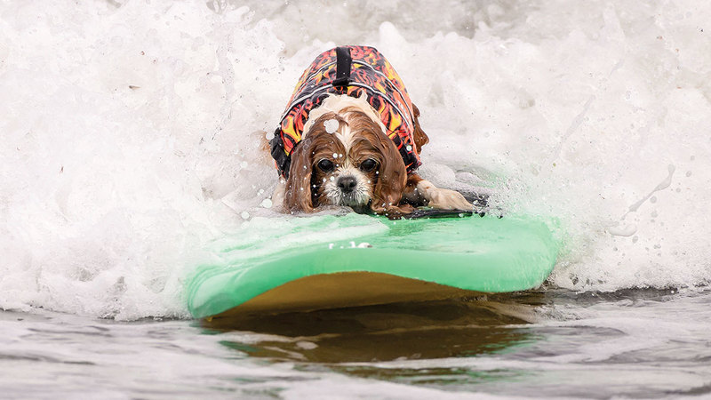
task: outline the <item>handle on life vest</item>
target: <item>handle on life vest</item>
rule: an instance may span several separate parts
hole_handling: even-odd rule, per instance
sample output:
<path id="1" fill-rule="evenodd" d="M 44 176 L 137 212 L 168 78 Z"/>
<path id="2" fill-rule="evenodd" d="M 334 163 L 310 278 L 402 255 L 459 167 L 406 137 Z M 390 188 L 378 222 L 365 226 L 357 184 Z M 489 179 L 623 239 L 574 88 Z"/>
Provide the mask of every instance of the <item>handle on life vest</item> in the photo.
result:
<path id="1" fill-rule="evenodd" d="M 350 48 L 346 47 L 336 47 L 337 63 L 336 79 L 332 82 L 333 86 L 347 86 L 350 80 L 351 68 L 352 59 L 350 53 Z"/>

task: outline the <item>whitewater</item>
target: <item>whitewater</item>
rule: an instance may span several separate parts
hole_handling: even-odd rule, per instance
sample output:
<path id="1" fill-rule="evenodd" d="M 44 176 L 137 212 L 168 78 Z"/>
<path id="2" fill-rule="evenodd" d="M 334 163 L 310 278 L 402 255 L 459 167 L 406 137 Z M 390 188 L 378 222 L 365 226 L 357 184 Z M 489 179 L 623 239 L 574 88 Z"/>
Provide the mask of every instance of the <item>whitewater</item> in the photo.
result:
<path id="1" fill-rule="evenodd" d="M 235 394 L 257 397 L 334 398 L 323 393 L 344 386 L 355 398 L 381 392 L 385 398 L 494 396 L 661 397 L 710 393 L 709 353 L 711 254 L 711 4 L 692 0 L 635 2 L 542 0 L 412 1 L 180 1 L 135 0 L 14 2 L 0 1 L 0 302 L 1 315 L 0 366 L 13 373 L 0 380 L 11 395 L 27 394 L 25 383 L 54 383 L 57 365 L 74 367 L 107 397 L 155 396 Z M 455 333 L 487 328 L 494 343 L 462 343 L 462 351 L 438 351 L 421 341 L 391 356 L 362 359 L 346 350 L 374 337 L 369 323 L 342 342 L 328 345 L 329 338 L 265 327 L 208 335 L 189 321 L 184 294 L 185 279 L 196 266 L 210 258 L 209 244 L 239 232 L 254 219 L 272 218 L 274 229 L 289 226 L 288 217 L 274 213 L 270 199 L 278 177 L 264 143 L 271 137 L 302 70 L 321 52 L 343 43 L 375 46 L 393 64 L 423 116 L 419 119 L 431 142 L 423 149 L 421 175 L 440 187 L 482 190 L 498 210 L 557 219 L 564 247 L 552 276 L 540 290 L 475 306 L 433 338 L 421 333 L 415 322 L 403 317 L 426 343 L 458 344 Z M 167 371 L 156 376 L 160 390 L 152 393 L 140 379 L 152 359 L 194 370 L 202 388 L 188 391 L 184 372 Z M 29 392 L 41 398 L 58 392 L 79 397 L 89 394 L 75 381 L 61 381 L 53 390 Z M 105 384 L 114 371 L 129 369 L 133 385 Z M 614 375 L 634 372 L 641 382 L 625 387 Z M 98 378 L 80 364 L 104 366 Z M 379 331 L 380 336 L 409 343 L 400 336 Z M 99 340 L 94 348 L 81 345 L 87 340 Z M 312 346 L 333 351 L 326 356 Z M 181 349 L 173 354 L 166 343 Z"/>

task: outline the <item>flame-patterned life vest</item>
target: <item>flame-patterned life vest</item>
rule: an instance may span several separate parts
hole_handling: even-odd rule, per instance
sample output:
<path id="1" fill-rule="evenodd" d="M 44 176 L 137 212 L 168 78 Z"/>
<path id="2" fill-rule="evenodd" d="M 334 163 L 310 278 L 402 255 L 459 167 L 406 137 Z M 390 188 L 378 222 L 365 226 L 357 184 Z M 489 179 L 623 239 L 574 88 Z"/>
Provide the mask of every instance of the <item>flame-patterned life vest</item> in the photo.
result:
<path id="1" fill-rule="evenodd" d="M 329 94 L 346 94 L 353 97 L 360 97 L 364 92 L 367 96 L 368 102 L 379 115 L 387 131 L 386 133 L 398 149 L 409 173 L 421 164 L 414 141 L 414 115 L 411 101 L 401 79 L 391 65 L 379 51 L 372 47 L 362 46 L 345 46 L 329 50 L 319 55 L 300 78 L 273 138 L 270 142 L 271 152 L 281 176 L 288 178 L 292 152 L 301 140 L 304 127 L 311 111 L 319 106 Z"/>

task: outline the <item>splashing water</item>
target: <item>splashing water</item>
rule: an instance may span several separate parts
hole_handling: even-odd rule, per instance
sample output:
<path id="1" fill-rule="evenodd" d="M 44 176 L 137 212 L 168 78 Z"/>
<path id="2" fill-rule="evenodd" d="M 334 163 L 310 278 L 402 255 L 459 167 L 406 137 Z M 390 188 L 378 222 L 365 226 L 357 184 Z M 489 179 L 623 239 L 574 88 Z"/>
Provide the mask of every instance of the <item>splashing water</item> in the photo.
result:
<path id="1" fill-rule="evenodd" d="M 422 114 L 421 122 L 431 141 L 424 149 L 421 174 L 439 186 L 455 188 L 474 185 L 490 191 L 494 205 L 510 211 L 558 217 L 566 226 L 566 247 L 552 278 L 552 284 L 577 290 L 614 290 L 636 287 L 699 286 L 710 281 L 708 204 L 711 199 L 711 71 L 710 6 L 694 1 L 611 4 L 606 2 L 480 1 L 442 6 L 424 1 L 407 8 L 400 2 L 348 2 L 315 14 L 311 5 L 220 1 L 189 3 L 125 1 L 62 3 L 31 2 L 0 5 L 0 180 L 0 308 L 25 310 L 36 307 L 84 315 L 132 319 L 148 316 L 186 316 L 181 284 L 187 269 L 206 256 L 200 250 L 210 241 L 230 233 L 253 216 L 274 216 L 268 199 L 278 178 L 265 145 L 302 70 L 322 51 L 340 44 L 375 45 L 397 69 Z M 441 15 L 435 24 L 428 15 Z"/>

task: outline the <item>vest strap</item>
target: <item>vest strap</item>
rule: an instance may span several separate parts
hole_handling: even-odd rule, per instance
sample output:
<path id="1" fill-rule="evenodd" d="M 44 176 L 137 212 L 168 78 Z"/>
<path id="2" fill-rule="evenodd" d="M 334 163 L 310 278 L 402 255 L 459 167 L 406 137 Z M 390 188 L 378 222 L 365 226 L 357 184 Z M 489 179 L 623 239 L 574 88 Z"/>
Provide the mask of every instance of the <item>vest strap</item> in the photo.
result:
<path id="1" fill-rule="evenodd" d="M 283 140 L 281 136 L 281 129 L 277 128 L 275 132 L 274 136 L 270 141 L 270 152 L 275 161 L 278 171 L 283 178 L 288 178 L 291 161 L 290 156 L 287 156 L 284 150 L 284 145 Z"/>
<path id="2" fill-rule="evenodd" d="M 350 80 L 351 68 L 352 59 L 350 53 L 350 48 L 346 47 L 336 47 L 337 62 L 337 66 L 336 77 L 332 82 L 333 86 L 347 86 Z"/>

